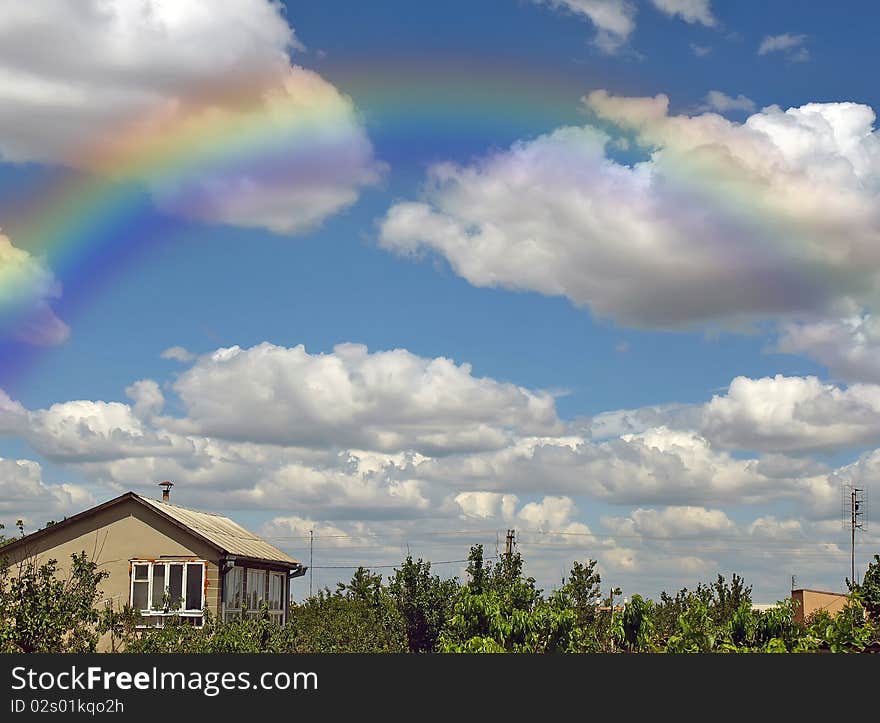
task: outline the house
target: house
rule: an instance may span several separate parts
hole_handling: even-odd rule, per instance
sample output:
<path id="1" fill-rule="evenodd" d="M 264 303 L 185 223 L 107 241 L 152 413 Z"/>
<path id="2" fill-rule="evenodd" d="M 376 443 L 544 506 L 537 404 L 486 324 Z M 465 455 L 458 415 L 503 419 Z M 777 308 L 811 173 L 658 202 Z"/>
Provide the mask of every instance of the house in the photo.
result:
<path id="1" fill-rule="evenodd" d="M 273 619 L 280 625 L 286 621 L 289 612 L 291 580 L 304 574 L 307 567 L 225 516 L 171 505 L 169 490 L 173 483 L 162 483 L 165 487 L 162 501 L 129 492 L 3 546 L 2 555 L 10 566 L 25 560 L 35 560 L 38 564 L 53 558 L 58 561 L 58 576 L 67 576 L 72 554 L 84 552 L 109 576 L 100 585 L 104 597 L 101 602 L 121 609 L 126 602 L 141 612 L 145 626 L 160 627 L 168 615 L 180 615 L 197 627 L 203 623 L 204 609 L 223 619 L 258 616 L 265 602 Z"/>

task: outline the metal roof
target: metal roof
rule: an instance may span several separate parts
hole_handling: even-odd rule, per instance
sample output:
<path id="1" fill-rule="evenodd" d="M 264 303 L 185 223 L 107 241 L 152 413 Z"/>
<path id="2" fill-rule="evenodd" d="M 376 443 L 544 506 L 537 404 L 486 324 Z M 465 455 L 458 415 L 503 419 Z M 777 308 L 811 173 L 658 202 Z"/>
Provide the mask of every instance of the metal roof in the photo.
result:
<path id="1" fill-rule="evenodd" d="M 298 561 L 236 523 L 227 517 L 217 514 L 194 510 L 134 494 L 140 501 L 196 532 L 214 545 L 231 555 L 264 560 L 277 561 L 298 565 Z"/>

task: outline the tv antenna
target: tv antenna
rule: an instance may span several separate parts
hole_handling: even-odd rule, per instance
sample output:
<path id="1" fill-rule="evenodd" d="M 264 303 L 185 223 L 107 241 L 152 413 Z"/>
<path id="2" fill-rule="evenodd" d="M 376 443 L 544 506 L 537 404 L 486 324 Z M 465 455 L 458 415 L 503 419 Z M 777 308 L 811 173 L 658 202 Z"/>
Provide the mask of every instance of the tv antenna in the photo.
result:
<path id="1" fill-rule="evenodd" d="M 841 516 L 844 528 L 849 528 L 851 537 L 851 581 L 855 585 L 855 537 L 856 531 L 867 531 L 867 520 L 868 502 L 867 487 L 857 487 L 853 484 L 843 486 L 842 490 L 841 511 Z"/>

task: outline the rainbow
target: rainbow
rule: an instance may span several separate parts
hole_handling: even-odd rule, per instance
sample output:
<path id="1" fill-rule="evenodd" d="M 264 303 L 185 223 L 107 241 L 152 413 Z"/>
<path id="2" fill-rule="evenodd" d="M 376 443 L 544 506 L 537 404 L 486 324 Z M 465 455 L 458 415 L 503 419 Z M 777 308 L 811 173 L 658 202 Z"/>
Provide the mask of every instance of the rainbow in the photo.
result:
<path id="1" fill-rule="evenodd" d="M 182 229 L 181 218 L 217 220 L 217 211 L 240 190 L 230 179 L 256 177 L 270 184 L 322 184 L 347 171 L 353 143 L 376 144 L 379 161 L 387 157 L 396 173 L 403 154 L 415 155 L 420 176 L 433 140 L 460 141 L 466 149 L 506 146 L 516 139 L 587 121 L 580 99 L 595 86 L 584 67 L 565 76 L 554 69 L 484 58 L 457 57 L 456 61 L 375 59 L 365 66 L 329 66 L 323 72 L 329 80 L 295 65 L 282 85 L 254 77 L 229 79 L 222 88 L 204 88 L 105 130 L 92 143 L 72 150 L 63 165 L 76 170 L 54 174 L 54 180 L 36 190 L 11 218 L 0 218 L 0 224 L 16 246 L 42 258 L 64 284 L 64 309 L 67 321 L 79 298 L 92 293 L 144 247 L 174 238 Z M 682 165 L 676 182 L 711 195 L 705 169 Z M 758 201 L 736 193 L 736 184 L 724 183 L 725 197 L 714 200 L 735 212 Z M 205 181 L 218 181 L 219 191 L 213 195 L 204 193 Z M 14 320 L 15 313 L 0 314 L 0 332 Z M 13 351 L 21 360 L 36 352 L 16 346 Z M 156 198 L 160 206 L 174 213 L 156 214 Z M 448 144 L 441 142 L 443 158 L 449 157 Z M 712 172 L 722 179 L 724 168 Z M 363 178 L 361 186 L 376 179 Z"/>
<path id="2" fill-rule="evenodd" d="M 315 73 L 295 66 L 281 86 L 258 77 L 231 78 L 221 87 L 194 89 L 183 97 L 104 129 L 92 142 L 71 150 L 51 179 L 29 192 L 13 211 L 0 219 L 0 230 L 16 247 L 42 259 L 64 285 L 64 313 L 69 318 L 80 296 L 90 294 L 137 254 L 138 247 L 175 237 L 182 218 L 211 218 L 226 199 L 222 192 L 215 198 L 199 192 L 200 181 L 255 176 L 269 183 L 319 184 L 346 170 L 346 154 L 361 128 L 379 143 L 378 159 L 391 154 L 395 170 L 401 159 L 396 153 L 422 153 L 436 137 L 478 143 L 498 137 L 512 141 L 526 132 L 539 132 L 579 118 L 579 99 L 589 87 L 584 80 L 532 65 L 499 64 L 494 59 L 460 57 L 452 62 L 375 59 L 366 66 L 331 67 L 328 83 Z M 16 280 L 0 276 L 0 337 L 17 323 L 38 323 L 25 318 L 31 311 L 27 303 L 16 304 Z M 34 352 L 22 346 L 0 342 L 4 369 Z M 174 212 L 158 222 L 154 200 L 157 195 Z M 371 148 L 365 134 L 360 142 Z"/>

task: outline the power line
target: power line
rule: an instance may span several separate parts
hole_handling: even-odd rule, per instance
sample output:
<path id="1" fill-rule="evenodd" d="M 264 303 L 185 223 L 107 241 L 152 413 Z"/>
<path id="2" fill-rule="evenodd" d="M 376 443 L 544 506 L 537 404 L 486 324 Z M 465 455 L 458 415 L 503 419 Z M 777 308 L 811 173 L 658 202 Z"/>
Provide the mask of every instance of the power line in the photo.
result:
<path id="1" fill-rule="evenodd" d="M 323 570 L 321 569 L 356 569 L 362 567 L 369 570 L 376 569 L 382 569 L 397 568 L 401 567 L 402 563 L 375 565 L 367 565 L 362 563 L 355 565 L 343 565 L 317 566 L 313 569 Z M 458 559 L 460 560 L 430 561 L 432 567 L 436 565 L 455 564 L 469 562 L 469 559 Z M 497 556 L 492 556 L 483 559 L 490 560 L 497 559 Z"/>

